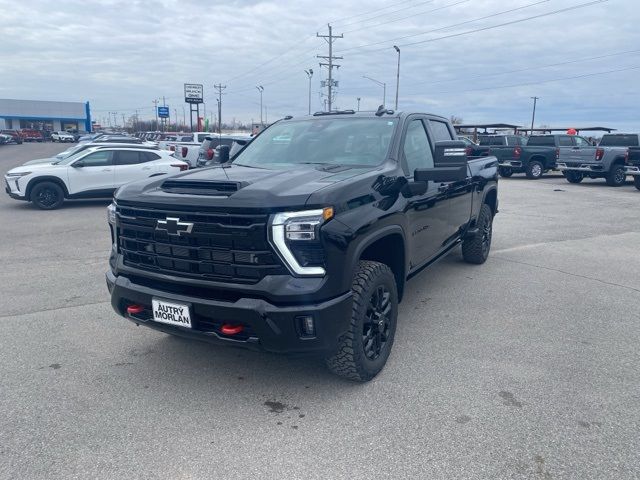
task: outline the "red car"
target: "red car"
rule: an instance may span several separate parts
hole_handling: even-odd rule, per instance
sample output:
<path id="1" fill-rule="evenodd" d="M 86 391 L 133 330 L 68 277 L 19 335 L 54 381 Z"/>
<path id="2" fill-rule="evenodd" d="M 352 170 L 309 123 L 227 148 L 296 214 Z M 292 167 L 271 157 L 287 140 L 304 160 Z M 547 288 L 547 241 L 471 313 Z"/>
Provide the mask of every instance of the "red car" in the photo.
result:
<path id="1" fill-rule="evenodd" d="M 22 129 L 20 133 L 22 134 L 23 140 L 29 142 L 33 141 L 42 142 L 44 141 L 44 137 L 42 132 L 37 130 L 29 129 Z"/>
<path id="2" fill-rule="evenodd" d="M 8 135 L 12 137 L 12 142 L 18 144 L 22 144 L 23 142 L 23 138 L 20 133 L 20 132 L 16 130 L 5 129 L 0 131 L 1 134 Z"/>

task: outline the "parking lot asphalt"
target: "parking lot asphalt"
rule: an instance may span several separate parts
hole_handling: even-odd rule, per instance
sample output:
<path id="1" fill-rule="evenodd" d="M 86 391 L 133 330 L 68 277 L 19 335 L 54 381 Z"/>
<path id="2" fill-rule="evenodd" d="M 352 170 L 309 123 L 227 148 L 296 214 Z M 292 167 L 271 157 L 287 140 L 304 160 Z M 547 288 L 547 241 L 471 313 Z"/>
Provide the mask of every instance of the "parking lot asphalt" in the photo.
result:
<path id="1" fill-rule="evenodd" d="M 0 195 L 0 326 L 0 478 L 50 479 L 57 478 L 304 478 L 545 479 L 556 478 L 599 479 L 640 478 L 640 193 L 631 184 L 615 189 L 596 179 L 574 186 L 555 173 L 535 182 L 515 177 L 500 181 L 500 212 L 495 221 L 492 254 L 482 267 L 465 264 L 457 250 L 409 282 L 400 313 L 394 349 L 385 370 L 369 384 L 354 384 L 330 375 L 319 362 L 218 347 L 178 339 L 129 323 L 112 312 L 104 280 L 110 243 L 105 208 L 110 201 L 74 201 L 55 211 L 44 211 Z M 55 143 L 0 146 L 0 171 L 66 148 Z"/>

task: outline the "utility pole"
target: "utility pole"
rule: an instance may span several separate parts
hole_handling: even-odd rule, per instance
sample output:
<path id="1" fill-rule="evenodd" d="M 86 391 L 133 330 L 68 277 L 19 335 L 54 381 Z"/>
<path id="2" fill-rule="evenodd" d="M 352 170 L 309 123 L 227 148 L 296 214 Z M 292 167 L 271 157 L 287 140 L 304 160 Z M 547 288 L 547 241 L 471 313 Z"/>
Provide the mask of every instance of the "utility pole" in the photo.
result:
<path id="1" fill-rule="evenodd" d="M 119 112 L 112 112 L 112 114 L 114 118 L 113 117 L 113 122 L 114 128 L 117 128 L 117 113 Z"/>
<path id="2" fill-rule="evenodd" d="M 221 126 L 222 98 L 222 91 L 227 88 L 226 85 L 218 84 L 213 86 L 218 92 L 218 116 L 218 133 L 221 133 Z"/>
<path id="3" fill-rule="evenodd" d="M 155 129 L 158 130 L 158 115 L 157 108 L 159 101 L 160 100 L 156 99 L 152 102 L 154 104 L 155 118 Z"/>
<path id="4" fill-rule="evenodd" d="M 166 131 L 167 118 L 163 118 L 162 121 L 163 128 L 160 130 L 165 131 Z M 166 103 L 165 96 L 163 96 L 163 107 L 166 107 Z"/>
<path id="5" fill-rule="evenodd" d="M 313 69 L 309 68 L 308 70 L 304 70 L 308 77 L 309 81 L 308 102 L 308 113 L 310 116 L 311 112 L 311 82 L 313 74 Z"/>
<path id="6" fill-rule="evenodd" d="M 530 135 L 534 135 L 533 134 L 534 125 L 536 108 L 537 100 L 540 98 L 536 96 L 532 97 L 529 97 L 534 100 L 533 106 L 533 110 L 531 128 Z"/>
<path id="7" fill-rule="evenodd" d="M 177 131 L 179 130 L 178 123 L 178 119 L 177 110 L 178 109 L 174 108 L 174 120 L 176 128 L 176 132 Z"/>
<path id="8" fill-rule="evenodd" d="M 256 87 L 260 93 L 260 122 L 262 128 L 264 126 L 263 119 L 263 95 L 264 87 L 261 85 L 257 86 Z"/>
<path id="9" fill-rule="evenodd" d="M 386 82 L 382 82 L 365 75 L 363 75 L 363 78 L 369 79 L 371 81 L 383 87 L 383 101 L 382 105 L 386 107 Z"/>
<path id="10" fill-rule="evenodd" d="M 328 79 L 327 83 L 328 93 L 328 111 L 331 111 L 332 107 L 332 90 L 333 86 L 332 71 L 334 67 L 339 69 L 340 65 L 333 64 L 333 60 L 343 59 L 343 57 L 333 56 L 333 41 L 338 38 L 343 38 L 343 34 L 337 35 L 332 35 L 332 28 L 330 24 L 328 24 L 329 35 L 321 35 L 317 33 L 317 37 L 325 39 L 329 46 L 329 55 L 325 56 L 317 55 L 317 58 L 326 59 L 326 63 L 322 62 L 318 65 L 328 67 Z"/>
<path id="11" fill-rule="evenodd" d="M 398 56 L 397 67 L 397 77 L 396 86 L 395 105 L 395 109 L 397 112 L 398 108 L 398 102 L 399 86 L 400 64 L 400 48 L 394 44 L 393 48 L 397 51 Z"/>
<path id="12" fill-rule="evenodd" d="M 125 119 L 125 115 L 123 112 L 122 116 L 123 124 L 123 128 L 125 128 L 126 124 Z"/>
<path id="13" fill-rule="evenodd" d="M 360 111 L 360 105 L 361 97 L 357 97 L 357 111 Z"/>

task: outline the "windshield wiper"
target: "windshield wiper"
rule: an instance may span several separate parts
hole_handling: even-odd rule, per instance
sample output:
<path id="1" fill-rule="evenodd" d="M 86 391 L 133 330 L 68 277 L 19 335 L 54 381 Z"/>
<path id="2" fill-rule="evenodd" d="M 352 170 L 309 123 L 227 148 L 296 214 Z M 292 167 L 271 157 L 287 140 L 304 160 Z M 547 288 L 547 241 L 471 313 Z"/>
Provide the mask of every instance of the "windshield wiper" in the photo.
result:
<path id="1" fill-rule="evenodd" d="M 261 167 L 250 165 L 243 164 L 232 162 L 231 165 L 244 166 L 242 167 L 251 168 L 261 169 L 265 169 L 267 168 Z"/>

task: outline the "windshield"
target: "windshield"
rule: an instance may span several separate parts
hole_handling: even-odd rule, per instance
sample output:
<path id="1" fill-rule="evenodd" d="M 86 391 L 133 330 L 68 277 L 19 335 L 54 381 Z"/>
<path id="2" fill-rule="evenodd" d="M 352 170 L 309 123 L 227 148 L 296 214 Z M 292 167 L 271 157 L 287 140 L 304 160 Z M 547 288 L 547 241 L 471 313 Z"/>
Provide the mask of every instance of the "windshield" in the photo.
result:
<path id="1" fill-rule="evenodd" d="M 64 159 L 86 148 L 86 146 L 82 144 L 79 144 L 60 153 L 55 156 L 55 158 L 60 159 Z"/>
<path id="2" fill-rule="evenodd" d="M 92 151 L 89 149 L 83 149 L 83 150 L 77 153 L 73 154 L 55 162 L 57 164 L 64 165 L 68 165 L 75 161 L 76 160 L 82 157 L 89 151 Z"/>
<path id="3" fill-rule="evenodd" d="M 337 118 L 318 118 L 278 123 L 270 127 L 254 139 L 235 159 L 234 163 L 241 165 L 275 169 L 286 168 L 298 164 L 327 164 L 365 166 L 375 166 L 381 164 L 386 158 L 392 136 L 397 122 L 395 118 Z"/>

